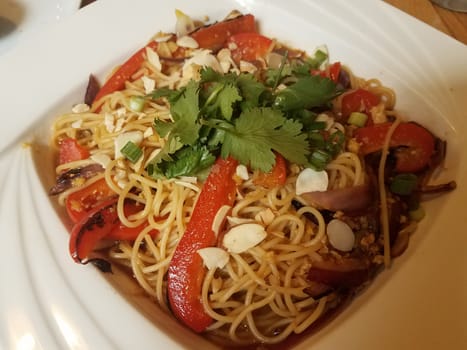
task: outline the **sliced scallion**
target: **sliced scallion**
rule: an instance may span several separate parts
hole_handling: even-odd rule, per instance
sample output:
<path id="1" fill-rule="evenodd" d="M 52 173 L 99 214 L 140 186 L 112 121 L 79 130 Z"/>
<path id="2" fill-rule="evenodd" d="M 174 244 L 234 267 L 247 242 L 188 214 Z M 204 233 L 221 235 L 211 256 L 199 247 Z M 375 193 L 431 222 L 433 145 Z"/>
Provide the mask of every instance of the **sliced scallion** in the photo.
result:
<path id="1" fill-rule="evenodd" d="M 342 149 L 345 143 L 345 136 L 343 132 L 339 130 L 337 130 L 330 135 L 325 145 L 325 150 L 333 157 L 337 156 Z"/>
<path id="2" fill-rule="evenodd" d="M 416 175 L 411 173 L 407 173 L 405 174 L 399 174 L 394 177 L 390 184 L 390 191 L 395 194 L 402 195 L 410 195 L 416 188 L 418 184 L 418 179 Z"/>
<path id="3" fill-rule="evenodd" d="M 143 110 L 145 103 L 145 98 L 142 96 L 137 96 L 133 95 L 135 96 L 131 96 L 129 100 L 129 107 L 132 111 L 136 112 L 140 112 Z"/>
<path id="4" fill-rule="evenodd" d="M 348 120 L 348 124 L 350 124 L 359 127 L 363 127 L 366 123 L 368 119 L 368 117 L 365 113 L 357 112 L 352 112 L 349 117 Z"/>
<path id="5" fill-rule="evenodd" d="M 308 126 L 310 130 L 325 130 L 327 125 L 326 122 L 320 121 L 311 121 Z"/>
<path id="6" fill-rule="evenodd" d="M 315 148 L 324 148 L 326 142 L 323 135 L 321 133 L 314 131 L 309 133 L 308 137 L 310 145 L 310 147 Z"/>
<path id="7" fill-rule="evenodd" d="M 130 162 L 135 163 L 138 161 L 141 156 L 142 156 L 143 152 L 134 142 L 130 141 L 129 140 L 121 150 L 122 155 L 127 158 Z"/>
<path id="8" fill-rule="evenodd" d="M 310 164 L 315 170 L 319 171 L 324 170 L 326 166 L 332 159 L 331 155 L 328 153 L 322 150 L 317 150 L 313 151 L 310 157 Z"/>
<path id="9" fill-rule="evenodd" d="M 314 69 L 318 69 L 321 65 L 328 57 L 328 55 L 324 50 L 318 49 L 314 54 L 314 56 L 308 60 L 308 62 Z"/>

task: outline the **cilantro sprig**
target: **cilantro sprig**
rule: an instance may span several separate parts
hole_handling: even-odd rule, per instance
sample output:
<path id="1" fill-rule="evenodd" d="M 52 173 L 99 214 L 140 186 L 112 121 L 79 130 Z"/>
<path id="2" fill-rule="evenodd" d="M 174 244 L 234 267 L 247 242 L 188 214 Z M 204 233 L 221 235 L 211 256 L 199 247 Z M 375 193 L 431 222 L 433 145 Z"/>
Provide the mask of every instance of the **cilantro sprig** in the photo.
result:
<path id="1" fill-rule="evenodd" d="M 286 75 L 293 76 L 293 83 L 280 90 L 268 85 L 267 78 L 264 82 L 257 79 L 254 75 L 247 73 L 237 74 L 233 73 L 221 74 L 210 68 L 202 68 L 200 81 L 192 80 L 185 86 L 177 90 L 162 89 L 156 90 L 147 97 L 153 99 L 166 98 L 170 106 L 172 121 L 168 122 L 154 120 L 154 127 L 161 137 L 167 138 L 163 149 L 148 163 L 147 173 L 154 178 L 199 175 L 213 164 L 217 156 L 227 157 L 232 156 L 241 163 L 264 172 L 271 171 L 275 161 L 274 152 L 278 152 L 291 162 L 309 166 L 312 149 L 310 145 L 310 135 L 313 130 L 319 130 L 322 126 L 313 122 L 315 115 L 311 109 L 328 104 L 337 94 L 336 85 L 329 79 L 318 76 L 295 74 L 296 68 L 284 66 L 277 72 L 269 72 L 271 78 L 276 79 L 274 86 Z"/>
<path id="2" fill-rule="evenodd" d="M 252 108 L 241 113 L 239 117 L 235 121 L 233 128 L 228 130 L 225 135 L 220 154 L 224 157 L 231 156 L 244 164 L 248 164 L 254 169 L 259 169 L 263 171 L 270 171 L 275 161 L 275 156 L 272 150 L 277 151 L 287 159 L 295 163 L 304 164 L 308 161 L 306 157 L 309 151 L 306 136 L 302 131 L 302 126 L 299 122 L 286 118 L 281 111 L 273 108 L 264 107 L 262 108 Z"/>

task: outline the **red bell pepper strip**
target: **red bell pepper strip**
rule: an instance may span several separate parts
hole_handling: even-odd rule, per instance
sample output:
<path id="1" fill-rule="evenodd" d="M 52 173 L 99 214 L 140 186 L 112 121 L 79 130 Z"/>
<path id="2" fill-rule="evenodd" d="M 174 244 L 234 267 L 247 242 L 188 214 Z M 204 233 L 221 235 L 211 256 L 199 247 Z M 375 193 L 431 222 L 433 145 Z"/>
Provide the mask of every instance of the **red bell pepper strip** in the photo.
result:
<path id="1" fill-rule="evenodd" d="M 337 83 L 338 81 L 339 76 L 341 68 L 341 63 L 339 62 L 335 62 L 329 66 L 329 78 L 335 82 Z"/>
<path id="2" fill-rule="evenodd" d="M 266 188 L 271 189 L 278 186 L 284 185 L 287 177 L 287 165 L 285 160 L 280 154 L 276 154 L 276 160 L 275 164 L 273 168 L 269 173 L 260 172 L 254 180 L 254 184 L 257 185 L 262 186 Z"/>
<path id="3" fill-rule="evenodd" d="M 59 164 L 65 164 L 74 161 L 81 160 L 89 158 L 90 154 L 89 150 L 85 147 L 81 146 L 76 139 L 72 138 L 66 138 L 61 140 L 59 146 Z"/>
<path id="4" fill-rule="evenodd" d="M 71 220 L 75 223 L 80 221 L 99 203 L 109 199 L 117 194 L 107 185 L 106 180 L 103 178 L 78 191 L 71 193 L 66 199 L 66 207 L 67 213 Z"/>
<path id="5" fill-rule="evenodd" d="M 129 58 L 123 65 L 119 67 L 105 83 L 96 95 L 93 103 L 95 103 L 105 96 L 116 91 L 122 90 L 125 85 L 125 81 L 129 80 L 134 73 L 139 69 L 144 61 L 145 57 L 146 48 L 151 48 L 155 50 L 158 44 L 154 41 L 150 41 L 147 45 L 140 49 Z"/>
<path id="6" fill-rule="evenodd" d="M 80 222 L 76 223 L 72 229 L 69 242 L 69 253 L 76 262 L 81 263 L 86 260 L 99 241 L 106 237 L 116 226 L 119 222 L 117 210 L 117 198 L 115 198 L 101 203 L 91 210 L 88 216 L 84 217 Z"/>
<path id="7" fill-rule="evenodd" d="M 341 68 L 341 63 L 339 62 L 333 62 L 326 70 L 316 69 L 312 69 L 310 70 L 310 74 L 314 76 L 320 76 L 324 78 L 328 78 L 337 83 L 338 81 L 339 76 Z"/>
<path id="8" fill-rule="evenodd" d="M 202 27 L 190 34 L 191 37 L 197 41 L 199 47 L 216 51 L 224 47 L 228 38 L 235 34 L 247 32 L 249 33 L 253 32 L 257 32 L 254 15 L 248 14 L 220 22 L 218 22 L 208 26 Z"/>
<path id="9" fill-rule="evenodd" d="M 134 241 L 144 228 L 145 229 L 149 224 L 149 221 L 145 221 L 139 225 L 135 227 L 130 227 L 126 226 L 122 223 L 117 224 L 114 228 L 105 238 L 112 240 L 123 240 Z M 142 206 L 133 201 L 125 201 L 124 206 L 124 213 L 126 217 L 135 214 L 141 210 Z M 154 238 L 160 231 L 153 229 L 148 232 L 150 236 Z"/>
<path id="10" fill-rule="evenodd" d="M 127 227 L 123 225 L 119 219 L 117 209 L 118 197 L 113 198 L 100 202 L 87 212 L 85 216 L 73 226 L 70 237 L 69 246 L 69 250 L 71 255 L 75 261 L 81 263 L 86 260 L 91 252 L 102 239 L 134 241 L 139 234 L 149 223 L 145 222 L 135 227 Z M 129 200 L 124 202 L 124 211 L 127 216 L 134 214 L 141 209 L 134 201 Z M 148 233 L 153 237 L 159 232 L 156 230 L 152 230 Z"/>
<path id="11" fill-rule="evenodd" d="M 423 169 L 428 163 L 434 152 L 435 146 L 435 138 L 427 129 L 417 124 L 409 122 L 399 124 L 392 135 L 389 146 L 391 147 L 400 147 L 396 153 L 396 164 L 395 168 L 397 172 L 416 172 Z M 392 123 L 384 123 L 356 129 L 354 135 L 357 141 L 360 145 L 360 152 L 364 155 L 381 150 L 386 136 Z"/>
<path id="12" fill-rule="evenodd" d="M 238 162 L 231 158 L 227 159 L 218 159 L 214 165 L 202 189 L 184 234 L 175 251 L 168 269 L 168 297 L 174 315 L 186 325 L 197 332 L 202 332 L 212 323 L 212 319 L 205 311 L 201 299 L 201 293 L 202 283 L 205 272 L 202 259 L 198 253 L 199 249 L 216 245 L 217 235 L 211 230 L 212 224 L 219 209 L 225 205 L 232 205 L 235 197 L 236 183 L 233 178 Z"/>
<path id="13" fill-rule="evenodd" d="M 360 88 L 345 94 L 342 98 L 341 110 L 343 118 L 347 118 L 352 112 L 363 112 L 370 115 L 370 109 L 380 103 L 380 98 L 374 94 L 367 90 Z"/>
<path id="14" fill-rule="evenodd" d="M 235 44 L 231 50 L 232 57 L 237 64 L 242 60 L 249 61 L 253 61 L 259 58 L 263 58 L 268 52 L 272 44 L 272 40 L 264 36 L 257 33 L 251 32 L 246 32 L 233 35 L 227 40 L 227 47 L 230 47 L 230 44 Z"/>
<path id="15" fill-rule="evenodd" d="M 134 241 L 144 228 L 145 229 L 148 225 L 147 221 L 135 227 L 127 227 L 121 223 L 116 226 L 105 238 L 111 240 L 121 240 Z M 158 230 L 152 230 L 148 232 L 150 236 L 154 238 L 158 234 Z"/>

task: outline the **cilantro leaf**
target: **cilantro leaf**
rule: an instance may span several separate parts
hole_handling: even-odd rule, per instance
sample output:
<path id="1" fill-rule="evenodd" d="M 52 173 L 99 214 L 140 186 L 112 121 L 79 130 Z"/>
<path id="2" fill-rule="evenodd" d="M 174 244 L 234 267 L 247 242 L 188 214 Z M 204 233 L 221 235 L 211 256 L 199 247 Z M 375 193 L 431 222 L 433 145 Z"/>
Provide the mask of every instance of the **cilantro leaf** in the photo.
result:
<path id="1" fill-rule="evenodd" d="M 234 102 L 241 101 L 241 109 L 244 110 L 250 108 L 257 107 L 260 103 L 260 96 L 267 90 L 265 85 L 260 82 L 250 73 L 240 73 L 242 74 L 229 73 L 224 75 L 209 68 L 203 68 L 201 72 L 201 83 L 215 83 L 222 84 L 229 87 L 230 90 L 236 88 L 239 94 L 239 98 Z M 215 86 L 210 85 L 210 97 L 215 89 L 216 84 Z M 222 95 L 215 98 L 222 99 Z"/>
<path id="2" fill-rule="evenodd" d="M 200 74 L 200 82 L 202 83 L 217 82 L 222 82 L 226 80 L 226 77 L 230 74 L 224 75 L 222 74 L 210 67 L 206 66 L 201 69 Z"/>
<path id="3" fill-rule="evenodd" d="M 176 124 L 172 122 L 166 122 L 161 120 L 155 119 L 153 125 L 156 131 L 159 135 L 161 137 L 166 137 L 171 131 L 175 129 Z"/>
<path id="4" fill-rule="evenodd" d="M 171 178 L 179 176 L 190 176 L 195 175 L 200 171 L 212 165 L 215 161 L 215 156 L 204 146 L 197 145 L 193 147 L 185 147 L 176 152 L 173 157 L 173 161 L 164 161 L 159 164 L 159 168 L 167 178 Z"/>
<path id="5" fill-rule="evenodd" d="M 146 168 L 148 175 L 154 178 L 163 178 L 164 174 L 159 165 L 163 162 L 169 162 L 173 161 L 172 155 L 177 151 L 183 147 L 183 144 L 176 137 L 170 136 L 167 141 L 160 151 L 158 152 L 156 156 L 151 159 Z"/>
<path id="6" fill-rule="evenodd" d="M 166 137 L 169 133 L 177 137 L 182 144 L 191 145 L 195 143 L 199 136 L 199 131 L 201 127 L 198 121 L 199 109 L 199 84 L 194 81 L 190 81 L 187 86 L 178 91 L 163 89 L 157 90 L 151 94 L 151 98 L 167 97 L 170 103 L 170 111 L 174 122 L 166 122 L 158 120 L 154 120 L 154 127 L 161 137 Z"/>
<path id="7" fill-rule="evenodd" d="M 171 102 L 171 106 L 170 111 L 175 124 L 172 128 L 172 133 L 176 133 L 180 140 L 184 144 L 191 145 L 195 143 L 198 138 L 199 130 L 201 126 L 198 122 L 199 108 L 199 83 L 192 80 L 181 90 L 181 92 L 175 100 Z"/>
<path id="8" fill-rule="evenodd" d="M 156 100 L 160 98 L 165 97 L 170 101 L 168 102 L 176 100 L 180 94 L 180 91 L 176 90 L 172 90 L 168 88 L 161 88 L 155 90 L 146 96 L 154 100 Z"/>
<path id="9" fill-rule="evenodd" d="M 236 82 L 239 89 L 243 97 L 242 106 L 242 111 L 250 108 L 256 107 L 260 105 L 260 99 L 266 90 L 266 87 L 261 83 L 251 74 L 247 73 L 238 75 Z"/>
<path id="10" fill-rule="evenodd" d="M 337 96 L 336 85 L 331 79 L 322 77 L 317 75 L 318 76 L 309 76 L 300 78 L 293 84 L 282 90 L 277 94 L 274 102 L 274 106 L 279 108 L 284 111 L 288 111 L 300 109 L 307 109 L 324 105 Z"/>
<path id="11" fill-rule="evenodd" d="M 242 163 L 250 165 L 254 169 L 258 169 L 267 172 L 271 170 L 275 161 L 274 149 L 290 161 L 304 165 L 307 161 L 308 147 L 306 139 L 306 135 L 301 132 L 301 123 L 285 118 L 282 113 L 278 110 L 270 108 L 254 108 L 243 112 L 235 122 L 233 130 L 225 130 L 225 136 L 221 151 L 221 156 L 226 157 L 230 155 Z"/>
<path id="12" fill-rule="evenodd" d="M 282 80 L 286 77 L 290 76 L 292 73 L 292 69 L 290 65 L 289 64 L 285 64 L 277 68 L 270 68 L 266 71 L 266 75 L 265 84 L 270 87 L 273 88 L 277 87 Z"/>
<path id="13" fill-rule="evenodd" d="M 233 84 L 229 83 L 223 84 L 217 83 L 213 90 L 212 94 L 209 96 L 205 106 L 204 107 L 207 113 L 215 117 L 218 117 L 218 112 L 225 120 L 231 120 L 233 113 L 233 106 L 235 102 L 243 100 L 237 88 Z"/>

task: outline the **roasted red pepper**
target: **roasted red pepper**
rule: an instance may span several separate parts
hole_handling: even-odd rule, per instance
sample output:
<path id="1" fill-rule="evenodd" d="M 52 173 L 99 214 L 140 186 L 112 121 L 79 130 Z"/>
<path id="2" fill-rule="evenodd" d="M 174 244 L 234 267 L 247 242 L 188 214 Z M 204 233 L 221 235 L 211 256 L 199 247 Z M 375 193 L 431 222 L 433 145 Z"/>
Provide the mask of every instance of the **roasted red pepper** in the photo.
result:
<path id="1" fill-rule="evenodd" d="M 107 185 L 106 180 L 103 178 L 82 189 L 72 193 L 66 198 L 66 208 L 68 215 L 73 222 L 76 223 L 82 220 L 96 205 L 113 197 L 117 194 Z"/>
<path id="2" fill-rule="evenodd" d="M 257 33 L 251 32 L 246 32 L 233 35 L 227 40 L 227 47 L 231 46 L 228 44 L 232 44 L 233 48 L 231 50 L 232 57 L 237 64 L 242 60 L 249 61 L 253 61 L 259 58 L 264 58 L 268 52 L 272 44 L 272 40 L 264 36 Z"/>
<path id="3" fill-rule="evenodd" d="M 137 237 L 150 223 L 146 220 L 139 225 L 135 227 L 129 227 L 124 225 L 123 223 L 119 222 L 105 238 L 112 240 L 123 240 L 134 241 Z M 124 213 L 126 217 L 128 217 L 137 213 L 143 209 L 143 205 L 138 204 L 133 201 L 129 200 L 124 203 Z M 159 230 L 153 229 L 148 232 L 150 236 L 154 238 L 158 234 Z"/>
<path id="4" fill-rule="evenodd" d="M 103 97 L 109 94 L 123 89 L 125 85 L 125 81 L 130 80 L 131 76 L 140 68 L 142 63 L 144 62 L 146 50 L 147 47 L 151 48 L 155 50 L 157 47 L 157 42 L 151 40 L 147 45 L 140 49 L 129 58 L 123 65 L 119 67 L 105 83 L 101 88 L 95 97 L 94 103 L 98 101 Z"/>
<path id="5" fill-rule="evenodd" d="M 202 259 L 197 252 L 202 248 L 216 245 L 217 238 L 211 227 L 217 213 L 220 208 L 225 205 L 232 205 L 235 197 L 236 183 L 233 178 L 238 162 L 231 158 L 227 159 L 219 159 L 213 166 L 200 194 L 185 232 L 174 253 L 168 271 L 168 295 L 171 309 L 175 316 L 190 328 L 197 332 L 202 332 L 212 323 L 212 319 L 205 311 L 201 299 L 201 291 L 205 270 Z"/>
<path id="6" fill-rule="evenodd" d="M 428 163 L 434 152 L 435 146 L 435 138 L 427 129 L 415 123 L 410 122 L 399 124 L 392 135 L 389 146 L 390 148 L 399 147 L 395 153 L 396 159 L 396 172 L 416 172 L 423 169 Z M 360 145 L 360 152 L 364 155 L 381 150 L 383 146 L 385 138 L 392 124 L 393 123 L 384 123 L 356 129 L 354 135 L 357 141 Z"/>
<path id="7" fill-rule="evenodd" d="M 201 48 L 216 50 L 220 49 L 231 35 L 244 32 L 256 32 L 256 27 L 254 15 L 244 15 L 233 19 L 220 22 L 204 27 L 200 28 L 191 34 Z M 130 80 L 131 76 L 139 69 L 144 61 L 147 47 L 157 50 L 158 42 L 152 41 L 132 55 L 124 64 L 117 69 L 101 88 L 96 95 L 93 103 L 95 103 L 105 96 L 116 91 L 122 90 L 125 85 L 125 81 Z M 183 49 L 175 55 L 183 57 Z"/>
<path id="8" fill-rule="evenodd" d="M 90 156 L 89 150 L 78 143 L 76 139 L 72 138 L 66 138 L 61 140 L 59 146 L 59 164 L 65 164 L 74 161 L 86 159 Z"/>
<path id="9" fill-rule="evenodd" d="M 88 216 L 84 217 L 81 221 L 75 224 L 71 232 L 69 244 L 69 250 L 72 257 L 75 261 L 81 263 L 86 260 L 99 241 L 105 238 L 116 226 L 119 222 L 117 210 L 117 198 L 115 198 L 101 203 L 95 207 L 90 211 Z"/>
<path id="10" fill-rule="evenodd" d="M 260 172 L 254 180 L 254 184 L 265 187 L 266 188 L 271 189 L 278 186 L 284 185 L 287 177 L 287 165 L 285 160 L 280 154 L 276 154 L 276 161 L 274 166 L 272 170 L 268 173 Z"/>
<path id="11" fill-rule="evenodd" d="M 363 112 L 369 115 L 371 108 L 379 104 L 381 99 L 370 91 L 360 88 L 345 94 L 342 98 L 341 110 L 343 118 L 347 118 L 352 112 Z"/>
<path id="12" fill-rule="evenodd" d="M 75 261 L 81 263 L 86 260 L 97 245 L 99 241 L 104 239 L 121 240 L 135 240 L 138 235 L 149 223 L 145 222 L 133 228 L 124 226 L 120 221 L 117 210 L 117 196 L 97 204 L 90 210 L 86 214 L 82 219 L 73 226 L 71 233 L 69 244 L 69 250 L 71 255 Z M 129 200 L 124 202 L 124 213 L 128 216 L 134 214 L 141 209 L 136 202 Z M 155 229 L 150 231 L 151 236 L 155 236 L 158 233 Z"/>
<path id="13" fill-rule="evenodd" d="M 341 63 L 339 62 L 335 62 L 329 66 L 329 78 L 335 82 L 337 83 L 338 81 L 341 68 Z"/>
<path id="14" fill-rule="evenodd" d="M 256 28 L 255 17 L 250 14 L 242 16 L 216 23 L 208 26 L 202 27 L 190 34 L 198 43 L 199 47 L 216 51 L 223 48 L 228 38 L 235 34 L 242 33 L 248 33 L 257 32 Z"/>

